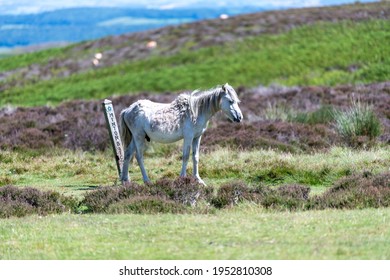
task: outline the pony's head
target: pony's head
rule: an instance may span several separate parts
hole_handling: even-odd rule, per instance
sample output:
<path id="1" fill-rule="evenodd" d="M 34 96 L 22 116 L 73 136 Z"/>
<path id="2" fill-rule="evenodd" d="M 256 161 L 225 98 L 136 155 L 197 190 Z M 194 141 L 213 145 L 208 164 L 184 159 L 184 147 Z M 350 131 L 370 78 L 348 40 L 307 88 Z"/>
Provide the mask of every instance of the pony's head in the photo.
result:
<path id="1" fill-rule="evenodd" d="M 232 121 L 237 122 L 241 122 L 243 118 L 242 112 L 241 111 L 238 105 L 240 101 L 238 98 L 237 94 L 233 88 L 227 83 L 221 87 L 221 100 L 220 107 L 221 109 L 228 118 Z"/>

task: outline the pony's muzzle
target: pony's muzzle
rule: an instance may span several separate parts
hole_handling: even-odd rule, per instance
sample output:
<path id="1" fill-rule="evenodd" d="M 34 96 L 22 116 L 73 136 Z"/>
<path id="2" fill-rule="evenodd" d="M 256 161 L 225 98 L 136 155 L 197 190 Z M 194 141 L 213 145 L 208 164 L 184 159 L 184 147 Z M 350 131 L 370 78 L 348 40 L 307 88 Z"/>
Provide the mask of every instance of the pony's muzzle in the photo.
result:
<path id="1" fill-rule="evenodd" d="M 241 113 L 237 113 L 234 117 L 234 122 L 240 123 L 243 119 L 243 115 Z"/>

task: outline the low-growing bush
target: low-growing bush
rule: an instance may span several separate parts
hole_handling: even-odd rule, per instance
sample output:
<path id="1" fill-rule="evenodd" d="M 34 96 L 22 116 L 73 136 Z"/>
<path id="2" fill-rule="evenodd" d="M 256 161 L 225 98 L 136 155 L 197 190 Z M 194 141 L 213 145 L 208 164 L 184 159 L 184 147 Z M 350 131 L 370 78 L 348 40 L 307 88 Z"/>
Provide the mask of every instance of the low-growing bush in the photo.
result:
<path id="1" fill-rule="evenodd" d="M 114 214 L 125 213 L 144 214 L 171 213 L 175 214 L 184 213 L 212 213 L 217 209 L 229 208 L 244 202 L 256 204 L 268 209 L 279 210 L 319 210 L 331 208 L 342 209 L 358 209 L 372 207 L 390 207 L 390 172 L 375 175 L 365 172 L 361 174 L 350 175 L 338 181 L 324 193 L 310 197 L 310 188 L 303 185 L 289 184 L 274 188 L 265 185 L 261 183 L 256 186 L 249 186 L 240 180 L 224 184 L 215 192 L 213 187 L 205 187 L 201 185 L 192 177 L 179 178 L 175 180 L 164 178 L 154 183 L 143 185 L 132 183 L 123 186 L 101 187 L 86 194 L 83 200 L 79 203 L 76 199 L 51 191 L 44 192 L 33 188 L 20 188 L 9 186 L 0 188 L 0 218 L 21 217 L 30 214 L 46 215 L 53 213 L 62 213 L 68 211 L 76 213 L 82 208 L 84 213 L 109 213 Z"/>
<path id="2" fill-rule="evenodd" d="M 85 196 L 83 202 L 90 212 L 121 213 L 201 213 L 202 211 L 194 211 L 197 202 L 202 201 L 214 209 L 220 209 L 232 207 L 241 203 L 247 202 L 262 206 L 267 209 L 282 210 L 302 210 L 336 208 L 345 208 L 350 209 L 372 207 L 390 207 L 390 172 L 374 176 L 368 173 L 364 173 L 360 175 L 350 175 L 335 183 L 333 187 L 321 194 L 310 197 L 310 187 L 296 184 L 288 184 L 275 188 L 267 186 L 261 183 L 255 186 L 249 186 L 241 181 L 234 181 L 221 185 L 214 193 L 214 188 L 201 186 L 191 177 L 179 178 L 175 180 L 164 178 L 154 183 L 147 185 L 140 185 L 133 183 L 119 187 L 103 187 L 91 192 Z M 210 213 L 210 208 L 207 209 L 204 213 Z"/>
<path id="3" fill-rule="evenodd" d="M 32 213 L 34 213 L 34 208 L 26 202 L 10 200 L 9 199 L 1 198 L 0 201 L 0 218 L 18 217 L 22 217 Z"/>
<path id="4" fill-rule="evenodd" d="M 181 177 L 175 180 L 164 178 L 154 183 L 143 185 L 131 182 L 123 186 L 115 187 L 101 187 L 87 194 L 83 199 L 82 204 L 87 207 L 87 211 L 97 213 L 106 212 L 108 213 L 118 211 L 127 211 L 133 209 L 144 209 L 143 213 L 156 212 L 155 206 L 160 205 L 163 212 L 165 211 L 163 205 L 170 205 L 170 208 L 175 202 L 177 205 L 177 211 L 181 213 L 183 206 L 195 206 L 198 200 L 208 200 L 211 196 L 214 188 L 201 186 L 193 177 Z M 148 204 L 152 209 L 146 209 Z M 148 201 L 141 202 L 143 199 Z"/>
<path id="5" fill-rule="evenodd" d="M 210 201 L 213 206 L 217 208 L 223 208 L 229 206 L 233 206 L 244 200 L 251 200 L 251 189 L 244 183 L 240 181 L 236 181 L 238 182 L 233 182 L 222 185 L 219 189 L 215 197 L 212 197 Z"/>
<path id="6" fill-rule="evenodd" d="M 311 151 L 321 149 L 328 148 L 335 144 L 339 141 L 337 133 L 333 129 L 322 124 L 318 124 L 312 125 L 292 122 L 270 121 L 254 121 L 254 122 L 238 124 L 222 123 L 218 124 L 218 126 L 209 128 L 202 138 L 202 143 L 201 148 L 205 147 L 211 150 L 214 147 L 230 147 L 234 149 L 242 149 L 246 150 L 259 149 L 266 149 L 270 148 L 288 152 Z"/>
<path id="7" fill-rule="evenodd" d="M 216 196 L 211 199 L 211 204 L 217 208 L 221 208 L 230 207 L 244 201 L 250 202 L 264 206 L 265 208 L 294 210 L 295 209 L 303 209 L 305 204 L 309 197 L 310 188 L 305 186 L 297 185 L 285 185 L 278 188 L 271 188 L 267 186 L 261 185 L 254 187 L 250 187 L 242 182 L 233 182 L 221 186 Z"/>
<path id="8" fill-rule="evenodd" d="M 171 213 L 175 214 L 182 213 L 186 212 L 186 207 L 182 204 L 176 202 L 162 197 L 156 196 L 136 196 L 131 198 L 122 200 L 119 201 L 110 205 L 107 210 L 107 213 L 118 214 L 126 213 L 143 214 Z"/>
<path id="9" fill-rule="evenodd" d="M 194 177 L 190 176 L 186 176 L 184 177 L 180 177 L 174 180 L 168 179 L 165 178 L 157 181 L 153 186 L 159 190 L 161 189 L 165 194 L 169 198 L 184 205 L 196 206 L 195 205 L 199 199 L 208 200 L 212 197 L 214 190 L 212 187 L 201 186 Z"/>
<path id="10" fill-rule="evenodd" d="M 335 108 L 346 108 L 351 104 L 349 96 L 354 93 L 363 103 L 372 104 L 372 110 L 381 117 L 382 125 L 382 137 L 377 140 L 388 143 L 390 132 L 390 126 L 387 120 L 390 116 L 390 96 L 388 92 L 389 82 L 357 86 L 321 87 L 269 87 L 261 89 L 236 87 L 242 101 L 240 107 L 244 115 L 244 122 L 239 124 L 230 124 L 222 114 L 218 114 L 211 120 L 209 128 L 202 138 L 201 150 L 214 150 L 220 147 L 229 147 L 247 150 L 270 148 L 288 152 L 315 151 L 326 149 L 343 143 L 341 136 L 336 131 L 334 126 Z M 109 136 L 99 100 L 82 101 L 67 101 L 54 108 L 45 106 L 32 108 L 0 108 L 0 149 L 21 150 L 26 153 L 30 150 L 41 151 L 50 148 L 62 148 L 87 151 L 103 151 L 110 147 Z M 177 92 L 157 95 L 150 93 L 112 97 L 117 117 L 120 111 L 136 101 L 142 99 L 148 99 L 162 103 L 169 103 L 177 97 Z M 180 143 L 169 145 L 151 143 L 150 153 L 156 156 L 166 156 L 179 153 L 182 147 Z M 371 139 L 366 136 L 362 136 L 357 139 L 360 144 Z"/>
<path id="11" fill-rule="evenodd" d="M 309 197 L 310 188 L 305 186 L 292 184 L 293 185 L 284 185 L 280 187 L 269 192 L 267 196 L 265 196 L 261 203 L 265 208 L 277 209 L 282 210 L 293 210 L 304 209 Z"/>
<path id="12" fill-rule="evenodd" d="M 353 209 L 386 207 L 390 207 L 390 173 L 389 172 L 373 176 L 375 175 L 367 173 L 349 176 L 340 180 L 331 188 L 321 195 L 312 198 L 310 202 L 307 206 L 308 209 L 324 209 L 328 208 L 347 209 Z"/>
<path id="13" fill-rule="evenodd" d="M 37 189 L 28 187 L 29 188 L 20 188 L 12 186 L 0 187 L 0 218 L 6 218 L 14 216 L 21 217 L 30 214 L 46 215 L 56 213 L 71 212 L 76 213 L 78 208 L 79 202 L 75 198 L 66 196 L 54 191 L 41 191 Z"/>
<path id="14" fill-rule="evenodd" d="M 101 187 L 86 194 L 82 201 L 82 205 L 86 206 L 88 212 L 98 213 L 107 211 L 110 205 L 124 199 L 128 199 L 133 196 L 140 195 L 146 195 L 146 189 L 142 186 L 135 183 L 130 183 L 126 185 L 118 187 Z"/>

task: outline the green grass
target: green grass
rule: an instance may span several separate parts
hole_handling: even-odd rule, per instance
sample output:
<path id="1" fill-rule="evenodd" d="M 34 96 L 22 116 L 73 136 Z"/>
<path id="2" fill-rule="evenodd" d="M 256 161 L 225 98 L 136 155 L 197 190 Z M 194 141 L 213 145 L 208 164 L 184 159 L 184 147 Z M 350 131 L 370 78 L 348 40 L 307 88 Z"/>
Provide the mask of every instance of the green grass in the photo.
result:
<path id="1" fill-rule="evenodd" d="M 330 105 L 323 105 L 318 109 L 314 111 L 310 112 L 306 112 L 295 110 L 289 107 L 286 104 L 282 103 L 280 104 L 268 104 L 267 108 L 263 112 L 261 117 L 266 120 L 280 120 L 285 121 L 302 123 L 309 124 L 324 124 L 331 123 L 335 118 L 335 108 Z"/>
<path id="2" fill-rule="evenodd" d="M 38 187 L 44 190 L 49 189 L 56 190 L 66 194 L 79 195 L 89 188 L 103 184 L 114 184 L 117 178 L 115 163 L 111 154 L 108 150 L 107 153 L 87 153 L 79 151 L 76 152 L 56 150 L 52 150 L 47 153 L 37 153 L 15 152 L 0 151 L 0 185 L 8 185 L 31 186 Z"/>
<path id="3" fill-rule="evenodd" d="M 51 48 L 40 51 L 21 54 L 15 55 L 6 55 L 0 59 L 0 72 L 6 71 L 28 66 L 32 64 L 46 64 L 50 59 L 63 57 L 68 47 L 64 47 L 62 48 Z"/>
<path id="4" fill-rule="evenodd" d="M 354 146 L 359 145 L 359 137 L 367 137 L 371 141 L 373 140 L 381 134 L 381 124 L 372 107 L 366 104 L 362 104 L 359 100 L 352 100 L 353 105 L 349 107 L 348 110 L 340 112 L 337 111 L 333 114 L 336 122 L 336 129 L 349 145 Z"/>
<path id="5" fill-rule="evenodd" d="M 242 205 L 241 207 L 225 210 L 212 215 L 66 215 L 56 215 L 44 217 L 33 216 L 0 220 L 0 259 L 154 259 L 390 259 L 388 247 L 390 240 L 390 229 L 388 225 L 390 217 L 390 209 L 371 209 L 348 211 L 337 211 L 333 210 L 301 212 L 271 212 L 249 205 Z"/>
<path id="6" fill-rule="evenodd" d="M 249 184 L 257 184 L 262 183 L 272 186 L 277 186 L 289 183 L 305 184 L 312 188 L 312 193 L 321 192 L 334 183 L 338 179 L 344 176 L 365 171 L 371 172 L 375 174 L 387 171 L 390 164 L 390 150 L 388 146 L 364 150 L 354 150 L 346 148 L 334 148 L 327 152 L 320 152 L 312 154 L 293 154 L 270 150 L 244 151 L 237 151 L 226 149 L 220 149 L 214 152 L 200 155 L 200 174 L 207 184 L 215 186 L 234 180 L 242 180 Z M 59 191 L 63 193 L 81 196 L 88 190 L 98 185 L 114 185 L 117 181 L 117 173 L 113 156 L 110 151 L 103 153 L 76 152 L 55 150 L 40 154 L 34 154 L 30 155 L 23 152 L 12 152 L 0 151 L 0 186 L 5 185 L 29 186 Z M 169 156 L 157 155 L 145 155 L 145 165 L 151 180 L 156 181 L 164 177 L 177 178 L 181 167 L 181 152 Z M 138 166 L 135 160 L 130 169 L 130 176 L 132 180 L 142 184 L 142 177 Z M 191 174 L 191 163 L 187 171 Z"/>
<path id="7" fill-rule="evenodd" d="M 127 62 L 111 67 L 99 69 L 62 79 L 54 79 L 12 88 L 0 93 L 0 107 L 9 104 L 28 106 L 51 104 L 57 104 L 62 101 L 72 99 L 104 98 L 111 95 L 143 91 L 161 92 L 210 87 L 227 82 L 233 85 L 255 86 L 261 84 L 281 83 L 287 85 L 330 85 L 384 81 L 390 79 L 390 51 L 388 44 L 390 22 L 377 20 L 363 23 L 344 22 L 335 24 L 325 23 L 297 28 L 279 35 L 267 35 L 251 38 L 222 47 L 208 47 L 193 52 L 187 51 L 171 56 L 156 56 L 141 61 Z M 358 70 L 349 71 L 352 66 Z"/>

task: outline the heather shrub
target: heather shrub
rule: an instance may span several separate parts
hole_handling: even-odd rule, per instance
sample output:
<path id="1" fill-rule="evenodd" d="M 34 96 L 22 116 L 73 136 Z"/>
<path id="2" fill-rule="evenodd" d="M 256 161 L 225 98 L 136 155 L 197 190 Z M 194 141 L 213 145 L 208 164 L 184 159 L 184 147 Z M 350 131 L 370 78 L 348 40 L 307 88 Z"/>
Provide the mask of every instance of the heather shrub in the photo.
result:
<path id="1" fill-rule="evenodd" d="M 210 123 L 210 127 L 202 139 L 201 150 L 214 150 L 220 147 L 229 147 L 249 150 L 270 148 L 288 152 L 315 151 L 328 148 L 343 143 L 342 139 L 352 145 L 361 145 L 374 140 L 377 134 L 378 120 L 373 114 L 363 114 L 365 106 L 376 113 L 382 120 L 382 136 L 379 140 L 388 143 L 389 135 L 389 126 L 386 120 L 390 115 L 388 87 L 387 83 L 362 86 L 276 88 L 271 86 L 263 89 L 242 89 L 240 106 L 245 116 L 244 122 L 240 124 L 232 124 L 227 122 L 223 114 L 217 114 Z M 96 100 L 83 101 L 79 100 L 62 103 L 54 108 L 47 107 L 0 109 L 0 149 L 41 150 L 54 147 L 88 151 L 105 150 L 110 146 L 108 133 L 100 102 Z M 369 123 L 359 127 L 364 127 L 362 135 L 351 138 L 348 135 L 352 123 L 351 118 L 345 118 L 344 115 L 353 116 L 346 111 L 338 111 L 334 108 L 347 108 L 351 103 L 349 97 L 353 92 L 366 103 L 372 104 L 372 108 L 356 102 L 351 108 L 356 107 L 360 104 L 361 110 L 354 110 L 359 114 L 367 117 L 358 118 L 359 123 Z M 170 102 L 177 96 L 177 92 L 158 95 L 143 94 L 112 97 L 117 117 L 120 111 L 135 101 L 141 99 L 149 99 L 159 102 Z M 161 156 L 175 154 L 181 150 L 181 145 L 152 144 L 154 150 L 153 154 Z M 335 131 L 334 123 L 340 128 L 339 133 Z M 333 119 L 340 115 L 338 123 Z"/>
<path id="2" fill-rule="evenodd" d="M 28 129 L 21 130 L 17 135 L 18 141 L 20 142 L 18 147 L 22 147 L 32 149 L 41 149 L 54 146 L 53 143 L 49 137 L 44 133 L 40 130 L 36 128 L 26 128 Z"/>
<path id="3" fill-rule="evenodd" d="M 211 127 L 204 135 L 202 139 L 202 147 L 206 147 L 209 149 L 213 147 L 229 147 L 233 149 L 242 149 L 246 150 L 259 149 L 266 149 L 270 148 L 293 153 L 300 151 L 311 151 L 329 147 L 337 143 L 339 140 L 338 134 L 324 124 L 314 124 L 314 125 L 291 122 L 273 121 L 255 121 L 240 124 L 220 123 L 215 127 Z"/>
<path id="4" fill-rule="evenodd" d="M 316 209 L 335 208 L 340 209 L 347 208 L 345 209 L 367 208 L 372 207 L 376 208 L 381 207 L 390 207 L 390 173 L 388 172 L 378 175 L 374 175 L 367 173 L 349 176 L 340 180 L 331 188 L 321 195 L 314 197 L 307 206 L 310 209 Z"/>
<path id="5" fill-rule="evenodd" d="M 239 181 L 235 182 L 228 183 L 223 185 L 219 188 L 215 197 L 211 198 L 211 203 L 214 207 L 218 208 L 222 208 L 235 205 L 242 201 L 250 198 L 250 189 L 244 182 Z"/>
<path id="6" fill-rule="evenodd" d="M 176 202 L 162 197 L 156 196 L 137 196 L 127 199 L 121 200 L 110 205 L 107 210 L 108 213 L 117 214 L 123 213 L 146 214 L 169 213 L 175 213 L 173 214 L 182 213 L 186 212 L 186 207 L 182 204 Z"/>
<path id="7" fill-rule="evenodd" d="M 101 187 L 96 190 L 92 191 L 85 195 L 82 204 L 87 207 L 87 211 L 96 213 L 105 212 L 111 213 L 117 211 L 125 211 L 135 212 L 143 210 L 143 213 L 155 213 L 160 208 L 163 213 L 167 212 L 182 212 L 183 207 L 188 206 L 195 206 L 198 200 L 207 200 L 212 194 L 214 188 L 201 186 L 193 177 L 181 177 L 175 180 L 164 178 L 154 183 L 141 185 L 131 182 L 123 186 L 115 187 Z M 173 211 L 173 203 L 176 204 L 177 209 Z M 165 204 L 168 208 L 163 207 Z M 169 211 L 165 209 L 171 209 Z"/>
<path id="8" fill-rule="evenodd" d="M 0 218 L 18 217 L 22 217 L 34 213 L 34 208 L 30 205 L 24 202 L 11 200 L 3 198 L 0 198 Z"/>
<path id="9" fill-rule="evenodd" d="M 211 199 L 211 203 L 214 207 L 219 208 L 223 208 L 236 205 L 241 202 L 247 201 L 258 204 L 262 204 L 263 202 L 273 191 L 269 186 L 259 185 L 255 187 L 250 187 L 241 181 L 236 181 L 229 183 L 225 184 L 220 187 L 216 195 Z"/>
<path id="10" fill-rule="evenodd" d="M 174 180 L 164 178 L 156 182 L 154 185 L 156 188 L 164 192 L 165 195 L 169 198 L 184 205 L 196 206 L 195 205 L 199 199 L 207 200 L 210 199 L 213 194 L 214 190 L 212 187 L 206 187 L 199 184 L 194 177 L 190 176 L 180 177 Z"/>
<path id="11" fill-rule="evenodd" d="M 0 217 L 5 218 L 13 216 L 21 217 L 30 214 L 35 214 L 44 215 L 56 213 L 71 212 L 77 212 L 79 203 L 75 198 L 62 195 L 60 193 L 52 191 L 43 191 L 33 188 L 21 188 L 10 186 L 6 186 L 1 188 L 0 189 Z"/>
<path id="12" fill-rule="evenodd" d="M 119 201 L 122 199 L 127 199 L 131 197 L 141 193 L 145 191 L 143 186 L 139 185 L 135 183 L 130 183 L 124 186 L 114 187 L 100 187 L 90 192 L 85 195 L 83 201 L 82 199 L 82 204 L 88 208 L 87 212 L 93 212 L 98 213 L 107 211 L 107 210 L 110 205 Z"/>
<path id="13" fill-rule="evenodd" d="M 161 179 L 154 183 L 140 185 L 135 183 L 129 183 L 123 186 L 101 187 L 87 193 L 81 202 L 53 191 L 42 191 L 32 188 L 20 188 L 9 186 L 0 188 L 0 218 L 21 217 L 30 214 L 46 215 L 53 213 L 62 213 L 68 211 L 75 213 L 82 208 L 84 213 L 126 213 L 145 214 L 168 213 L 211 213 L 218 209 L 232 207 L 240 203 L 247 202 L 262 206 L 267 209 L 278 210 L 305 210 L 334 208 L 341 209 L 356 209 L 371 207 L 390 207 L 390 172 L 374 175 L 368 172 L 360 174 L 351 175 L 340 180 L 322 194 L 310 197 L 310 188 L 302 185 L 290 184 L 274 188 L 261 184 L 254 186 L 249 186 L 241 181 L 235 181 L 224 184 L 216 190 L 212 187 L 206 187 L 199 185 L 195 179 L 191 177 L 178 178 L 174 180 L 166 178 Z"/>
<path id="14" fill-rule="evenodd" d="M 309 198 L 310 188 L 305 186 L 293 184 L 291 185 L 284 185 L 275 189 L 271 191 L 265 196 L 261 202 L 262 205 L 266 208 L 291 210 L 304 209 L 305 205 Z"/>
<path id="15" fill-rule="evenodd" d="M 267 186 L 261 185 L 254 187 L 249 187 L 244 183 L 239 181 L 222 185 L 219 189 L 216 196 L 211 199 L 211 203 L 214 207 L 219 208 L 231 207 L 241 202 L 247 201 L 266 207 L 264 208 L 281 209 L 287 209 L 291 210 L 298 209 L 303 209 L 305 204 L 309 197 L 310 188 L 305 186 L 297 185 L 285 185 L 275 189 Z"/>

